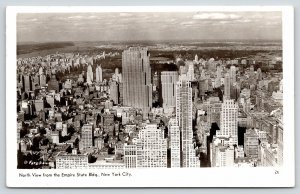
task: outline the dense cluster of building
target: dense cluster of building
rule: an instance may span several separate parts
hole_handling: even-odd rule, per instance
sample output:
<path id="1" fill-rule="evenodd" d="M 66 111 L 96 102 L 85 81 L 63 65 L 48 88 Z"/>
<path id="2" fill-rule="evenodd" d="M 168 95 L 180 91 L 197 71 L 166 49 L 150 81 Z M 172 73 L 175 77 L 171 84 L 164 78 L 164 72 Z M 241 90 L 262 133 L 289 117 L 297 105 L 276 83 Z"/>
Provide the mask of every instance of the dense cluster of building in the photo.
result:
<path id="1" fill-rule="evenodd" d="M 178 58 L 173 62 L 184 61 L 183 65 L 178 66 L 178 71 L 165 71 L 157 72 L 150 64 L 150 53 L 147 48 L 131 47 L 122 52 L 122 74 L 117 67 L 109 80 L 103 79 L 103 68 L 94 61 L 115 55 L 102 54 L 92 57 L 69 54 L 56 54 L 43 57 L 21 58 L 17 59 L 17 120 L 18 168 L 94 169 L 147 168 L 200 168 L 207 161 L 206 166 L 217 167 L 233 166 L 238 167 L 251 166 L 249 167 L 283 165 L 283 147 L 282 104 L 283 92 L 281 71 L 263 72 L 260 68 L 254 69 L 257 61 L 248 58 L 236 59 L 199 59 L 197 54 L 193 60 Z M 84 71 L 67 79 L 58 80 L 56 74 L 70 74 L 79 65 L 84 66 Z M 280 58 L 266 64 L 270 66 L 282 62 Z M 159 101 L 158 106 L 153 105 L 153 101 Z M 217 125 L 217 130 L 211 130 Z M 158 97 L 153 93 L 159 93 Z"/>

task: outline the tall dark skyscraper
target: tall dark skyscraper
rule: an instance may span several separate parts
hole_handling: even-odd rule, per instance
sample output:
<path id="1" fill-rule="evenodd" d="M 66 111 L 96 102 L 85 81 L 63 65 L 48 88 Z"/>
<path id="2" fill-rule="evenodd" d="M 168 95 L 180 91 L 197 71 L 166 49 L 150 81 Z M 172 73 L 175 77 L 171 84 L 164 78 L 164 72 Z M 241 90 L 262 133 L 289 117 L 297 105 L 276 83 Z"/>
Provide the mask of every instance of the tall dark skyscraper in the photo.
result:
<path id="1" fill-rule="evenodd" d="M 181 138 L 181 167 L 190 168 L 200 167 L 200 162 L 196 155 L 193 144 L 192 114 L 192 108 L 193 104 L 192 99 L 192 91 L 191 82 L 188 81 L 186 76 L 182 76 L 178 82 L 176 88 L 176 118 L 179 123 L 180 132 Z"/>
<path id="2" fill-rule="evenodd" d="M 161 78 L 162 90 L 163 108 L 171 108 L 176 106 L 176 102 L 175 95 L 176 86 L 178 79 L 178 73 L 175 71 L 164 71 L 162 72 L 161 73 Z"/>
<path id="3" fill-rule="evenodd" d="M 226 100 L 224 99 L 229 100 L 230 98 L 230 77 L 228 73 L 225 74 L 224 83 L 224 95 L 223 99 Z"/>
<path id="4" fill-rule="evenodd" d="M 123 85 L 123 105 L 127 106 L 131 106 L 135 108 L 141 108 L 143 112 L 144 117 L 146 117 L 152 106 L 152 89 L 151 78 L 150 55 L 147 48 L 136 47 L 132 47 L 122 53 L 122 63 Z"/>
<path id="5" fill-rule="evenodd" d="M 31 86 L 31 76 L 27 75 L 24 75 L 23 77 L 24 81 L 24 85 L 23 83 L 24 87 L 23 85 L 25 91 L 28 92 L 26 91 L 31 91 L 32 87 Z"/>

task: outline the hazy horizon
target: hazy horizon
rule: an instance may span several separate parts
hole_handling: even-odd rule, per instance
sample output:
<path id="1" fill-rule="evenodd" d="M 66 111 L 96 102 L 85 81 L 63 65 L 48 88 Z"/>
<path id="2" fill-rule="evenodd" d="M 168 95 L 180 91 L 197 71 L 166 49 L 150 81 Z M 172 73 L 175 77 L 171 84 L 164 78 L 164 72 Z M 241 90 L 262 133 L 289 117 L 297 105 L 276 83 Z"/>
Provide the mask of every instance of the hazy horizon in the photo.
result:
<path id="1" fill-rule="evenodd" d="M 69 41 L 133 41 L 142 40 L 146 41 L 183 40 L 247 40 L 251 39 L 258 40 L 269 40 L 276 39 L 280 40 L 282 35 L 282 19 L 281 12 L 265 12 L 159 12 L 161 13 L 151 12 L 101 13 L 22 13 L 17 15 L 17 42 L 28 42 L 32 41 L 36 42 Z"/>
<path id="2" fill-rule="evenodd" d="M 225 39 L 221 40 L 211 39 L 202 40 L 196 39 L 188 39 L 184 40 L 85 40 L 77 41 L 73 40 L 67 41 L 61 40 L 63 41 L 21 41 L 17 41 L 18 44 L 33 43 L 39 44 L 40 43 L 50 43 L 69 42 L 74 42 L 72 43 L 81 42 L 109 42 L 114 43 L 121 42 L 119 43 L 125 42 L 123 43 L 132 42 L 148 42 L 159 43 L 178 42 L 184 42 L 195 41 L 199 43 L 205 43 L 205 42 L 209 43 L 218 42 L 222 43 L 231 42 L 259 42 L 263 41 L 268 42 L 280 42 L 283 40 L 281 39 Z"/>

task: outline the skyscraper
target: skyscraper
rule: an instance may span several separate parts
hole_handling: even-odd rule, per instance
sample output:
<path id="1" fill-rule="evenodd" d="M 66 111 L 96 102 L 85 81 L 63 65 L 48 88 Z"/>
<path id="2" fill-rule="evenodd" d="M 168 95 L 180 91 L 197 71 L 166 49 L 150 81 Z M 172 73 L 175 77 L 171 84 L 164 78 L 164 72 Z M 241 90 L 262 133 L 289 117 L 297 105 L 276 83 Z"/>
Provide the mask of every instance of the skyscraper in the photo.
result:
<path id="1" fill-rule="evenodd" d="M 217 88 L 221 86 L 221 66 L 217 66 L 217 69 L 216 76 L 217 74 L 215 82 L 215 87 Z"/>
<path id="2" fill-rule="evenodd" d="M 223 100 L 229 100 L 230 98 L 230 77 L 228 73 L 225 74 L 224 83 L 224 95 Z"/>
<path id="3" fill-rule="evenodd" d="M 132 47 L 127 50 L 123 51 L 122 56 L 122 61 L 123 83 L 123 105 L 127 106 L 131 106 L 135 108 L 141 108 L 143 111 L 143 117 L 147 117 L 151 107 L 152 107 L 152 93 L 151 76 L 150 59 L 149 61 L 150 55 L 147 48 Z"/>
<path id="4" fill-rule="evenodd" d="M 231 66 L 230 69 L 230 81 L 231 85 L 236 82 L 236 67 L 235 66 Z"/>
<path id="5" fill-rule="evenodd" d="M 164 132 L 163 130 L 158 128 L 156 124 L 147 124 L 143 129 L 139 131 L 138 137 L 139 137 L 137 144 L 137 168 L 158 168 L 167 167 L 167 141 L 164 137 Z"/>
<path id="6" fill-rule="evenodd" d="M 93 146 L 93 125 L 89 124 L 86 124 L 82 126 L 81 133 L 81 138 L 80 143 L 81 147 L 79 148 L 84 149 L 85 149 L 89 147 Z"/>
<path id="7" fill-rule="evenodd" d="M 187 72 L 186 73 L 188 81 L 193 81 L 195 79 L 194 72 L 194 65 L 192 61 L 187 61 L 185 65 L 186 65 Z"/>
<path id="8" fill-rule="evenodd" d="M 196 53 L 194 60 L 195 63 L 198 63 L 199 61 L 198 55 Z"/>
<path id="9" fill-rule="evenodd" d="M 112 76 L 112 80 L 116 81 L 118 83 L 122 82 L 122 74 L 120 73 L 118 67 L 117 69 L 116 67 L 115 72 Z"/>
<path id="10" fill-rule="evenodd" d="M 231 99 L 233 99 L 237 101 L 240 95 L 240 83 L 239 82 L 235 82 L 235 84 L 234 82 L 231 88 Z"/>
<path id="11" fill-rule="evenodd" d="M 247 157 L 254 158 L 258 158 L 259 142 L 258 138 L 259 138 L 257 133 L 256 133 L 254 129 L 248 129 L 244 135 L 244 150 Z"/>
<path id="12" fill-rule="evenodd" d="M 96 82 L 98 83 L 103 81 L 102 74 L 102 69 L 101 65 L 99 66 L 97 66 L 96 71 Z"/>
<path id="13" fill-rule="evenodd" d="M 224 100 L 223 104 L 222 102 L 222 107 L 220 119 L 220 129 L 216 134 L 217 137 L 231 137 L 233 138 L 233 142 L 237 144 L 238 128 L 238 104 L 233 101 L 235 100 Z"/>
<path id="14" fill-rule="evenodd" d="M 277 142 L 278 146 L 277 153 L 277 161 L 278 165 L 282 165 L 283 163 L 283 127 L 281 123 L 278 126 Z"/>
<path id="15" fill-rule="evenodd" d="M 175 107 L 176 105 L 176 98 L 175 94 L 176 86 L 178 79 L 178 73 L 175 71 L 165 71 L 161 72 L 161 78 L 162 92 L 163 108 L 168 108 Z"/>
<path id="16" fill-rule="evenodd" d="M 23 86 L 24 84 L 24 88 L 25 92 L 31 91 L 32 87 L 31 86 L 31 76 L 27 75 L 25 75 L 23 76 L 24 82 Z"/>
<path id="17" fill-rule="evenodd" d="M 257 75 L 256 73 L 257 79 L 258 81 L 262 80 L 262 72 L 260 68 L 257 69 Z"/>
<path id="18" fill-rule="evenodd" d="M 192 91 L 191 84 L 187 79 L 185 76 L 181 76 L 181 78 L 176 87 L 176 117 L 179 122 L 180 131 L 181 135 L 181 167 L 200 167 L 200 162 L 196 155 L 193 145 L 193 141 L 192 140 L 193 136 L 192 123 Z"/>
<path id="19" fill-rule="evenodd" d="M 51 90 L 55 90 L 57 93 L 59 90 L 59 83 L 56 78 L 56 74 L 52 74 L 50 79 L 47 84 L 48 84 L 48 88 L 46 89 Z"/>
<path id="20" fill-rule="evenodd" d="M 212 163 L 212 167 L 230 167 L 234 165 L 234 148 L 232 145 L 228 146 L 216 145 L 218 146 L 215 146 L 214 150 Z"/>
<path id="21" fill-rule="evenodd" d="M 181 161 L 180 154 L 180 132 L 177 120 L 175 119 L 170 119 L 169 124 L 169 128 L 168 126 L 170 139 L 171 157 L 171 168 L 181 167 L 180 166 L 180 159 Z"/>
<path id="22" fill-rule="evenodd" d="M 137 146 L 135 145 L 124 145 L 124 160 L 126 168 L 136 168 L 137 166 Z"/>
<path id="23" fill-rule="evenodd" d="M 216 123 L 220 126 L 220 115 L 222 103 L 219 99 L 219 97 L 211 97 L 203 104 L 206 106 L 207 110 L 207 121 L 209 124 Z"/>
<path id="24" fill-rule="evenodd" d="M 110 81 L 110 98 L 113 100 L 114 104 L 118 104 L 119 94 L 119 90 L 118 83 L 116 81 L 112 81 L 111 83 Z"/>
<path id="25" fill-rule="evenodd" d="M 40 67 L 39 70 L 39 75 L 40 75 L 44 74 L 44 70 L 43 67 Z"/>
<path id="26" fill-rule="evenodd" d="M 46 85 L 46 75 L 42 74 L 41 76 L 40 74 L 40 86 L 43 87 Z"/>
<path id="27" fill-rule="evenodd" d="M 87 70 L 87 82 L 88 84 L 92 84 L 93 80 L 93 73 L 92 66 L 90 65 L 88 65 Z"/>
<path id="28" fill-rule="evenodd" d="M 249 78 L 252 79 L 254 78 L 254 66 L 252 65 L 251 64 L 249 74 Z"/>
<path id="29" fill-rule="evenodd" d="M 207 79 L 204 78 L 200 78 L 199 82 L 198 80 L 199 90 L 199 94 L 197 94 L 201 96 L 201 97 L 205 95 L 205 92 L 209 91 L 208 90 L 208 84 Z"/>
<path id="30" fill-rule="evenodd" d="M 33 102 L 35 102 L 35 109 L 36 113 L 37 113 L 44 110 L 44 100 L 42 99 L 37 99 Z"/>

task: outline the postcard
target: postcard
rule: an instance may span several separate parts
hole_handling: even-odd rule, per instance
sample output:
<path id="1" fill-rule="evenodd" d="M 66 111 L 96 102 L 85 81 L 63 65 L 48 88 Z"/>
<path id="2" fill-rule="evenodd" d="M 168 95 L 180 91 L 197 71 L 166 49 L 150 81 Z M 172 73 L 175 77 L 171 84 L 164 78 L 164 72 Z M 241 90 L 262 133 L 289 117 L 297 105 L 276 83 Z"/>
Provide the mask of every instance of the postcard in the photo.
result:
<path id="1" fill-rule="evenodd" d="M 7 7 L 6 42 L 7 53 L 6 74 L 6 169 L 7 187 L 293 187 L 295 183 L 294 72 L 294 24 L 293 7 L 287 6 L 184 6 L 74 7 L 13 6 Z"/>

